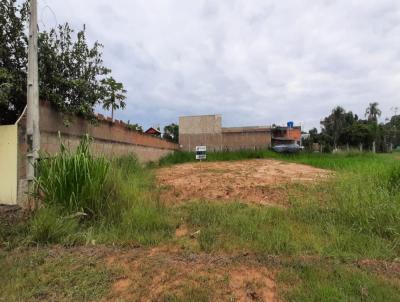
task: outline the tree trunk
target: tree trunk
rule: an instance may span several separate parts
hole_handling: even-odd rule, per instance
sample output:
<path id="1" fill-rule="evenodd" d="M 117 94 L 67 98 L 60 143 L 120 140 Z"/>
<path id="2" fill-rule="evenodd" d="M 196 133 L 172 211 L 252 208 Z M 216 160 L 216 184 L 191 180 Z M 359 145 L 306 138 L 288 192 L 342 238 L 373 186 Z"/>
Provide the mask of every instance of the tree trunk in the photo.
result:
<path id="1" fill-rule="evenodd" d="M 111 117 L 113 123 L 114 120 L 114 109 L 111 105 Z"/>
<path id="2" fill-rule="evenodd" d="M 376 153 L 376 143 L 377 142 L 373 141 L 372 148 L 372 152 L 375 153 Z"/>

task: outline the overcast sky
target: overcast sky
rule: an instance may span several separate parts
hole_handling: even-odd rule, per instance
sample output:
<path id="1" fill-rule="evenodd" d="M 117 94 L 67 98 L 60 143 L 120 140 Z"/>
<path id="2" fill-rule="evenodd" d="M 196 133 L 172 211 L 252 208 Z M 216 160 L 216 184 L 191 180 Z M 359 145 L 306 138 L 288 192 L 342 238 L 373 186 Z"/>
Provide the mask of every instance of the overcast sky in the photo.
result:
<path id="1" fill-rule="evenodd" d="M 290 119 L 307 127 L 318 126 L 320 119 L 328 114 L 334 106 L 340 105 L 362 116 L 369 102 L 378 101 L 383 112 L 383 118 L 392 115 L 391 108 L 400 105 L 400 0 L 208 0 L 67 0 L 39 0 L 40 29 L 52 28 L 57 23 L 69 22 L 76 30 L 86 23 L 89 40 L 97 40 L 104 44 L 104 64 L 112 69 L 114 78 L 124 83 L 127 90 L 127 109 L 116 114 L 117 118 L 140 123 L 145 127 L 177 122 L 180 115 L 223 114 L 223 126 L 285 124 Z"/>

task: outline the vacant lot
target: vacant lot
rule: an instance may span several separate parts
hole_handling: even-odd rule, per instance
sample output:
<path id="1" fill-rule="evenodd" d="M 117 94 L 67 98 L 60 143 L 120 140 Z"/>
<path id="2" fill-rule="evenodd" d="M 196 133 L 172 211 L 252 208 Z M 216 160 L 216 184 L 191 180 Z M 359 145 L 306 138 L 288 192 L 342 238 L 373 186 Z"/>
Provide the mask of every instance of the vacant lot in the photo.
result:
<path id="1" fill-rule="evenodd" d="M 312 184 L 326 178 L 331 172 L 327 170 L 320 169 L 305 165 L 269 159 L 253 159 L 254 160 L 218 162 L 187 163 L 164 168 L 157 170 L 157 178 L 159 182 L 163 187 L 161 199 L 172 203 L 199 199 L 204 200 L 216 201 L 221 200 L 234 200 L 265 205 L 286 205 L 291 184 Z"/>
<path id="2" fill-rule="evenodd" d="M 16 212 L 0 216 L 0 301 L 272 301 L 400 301 L 400 162 L 397 155 L 349 154 L 305 154 L 282 156 L 265 151 L 210 154 L 209 162 L 194 163 L 193 154 L 178 153 L 166 158 L 158 165 L 142 166 L 132 157 L 109 160 L 91 158 L 85 147 L 79 154 L 64 154 L 53 161 L 42 161 L 43 206 L 34 213 Z M 87 169 L 80 169 L 82 161 Z"/>

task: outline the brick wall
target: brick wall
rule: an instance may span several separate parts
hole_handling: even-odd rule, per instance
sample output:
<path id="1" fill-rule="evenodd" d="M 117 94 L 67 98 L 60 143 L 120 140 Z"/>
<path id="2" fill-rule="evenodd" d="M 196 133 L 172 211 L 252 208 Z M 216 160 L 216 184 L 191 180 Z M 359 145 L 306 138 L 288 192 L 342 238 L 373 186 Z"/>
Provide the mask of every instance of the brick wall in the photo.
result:
<path id="1" fill-rule="evenodd" d="M 155 161 L 166 155 L 179 149 L 178 145 L 165 140 L 135 131 L 127 128 L 126 124 L 120 121 L 111 122 L 111 119 L 106 119 L 100 115 L 98 121 L 94 124 L 80 117 L 73 117 L 67 121 L 66 117 L 52 108 L 50 104 L 41 101 L 40 112 L 41 150 L 50 154 L 58 153 L 60 144 L 59 132 L 60 132 L 62 141 L 73 149 L 79 144 L 81 137 L 87 133 L 94 139 L 91 145 L 91 151 L 96 155 L 102 155 L 108 157 L 135 154 L 141 162 Z M 27 123 L 24 116 L 19 123 L 18 132 L 19 151 L 18 162 L 18 179 L 25 178 L 26 160 L 25 123 Z"/>

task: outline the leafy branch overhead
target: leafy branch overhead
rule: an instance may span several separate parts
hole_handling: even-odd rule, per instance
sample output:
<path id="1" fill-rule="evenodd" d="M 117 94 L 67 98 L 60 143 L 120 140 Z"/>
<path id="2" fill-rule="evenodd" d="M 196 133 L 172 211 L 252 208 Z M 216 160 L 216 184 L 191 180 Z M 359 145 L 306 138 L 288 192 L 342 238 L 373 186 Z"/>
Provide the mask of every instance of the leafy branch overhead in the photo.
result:
<path id="1" fill-rule="evenodd" d="M 38 40 L 39 80 L 40 99 L 48 101 L 57 108 L 65 113 L 76 114 L 89 118 L 93 116 L 95 105 L 101 105 L 106 108 L 116 109 L 125 107 L 125 92 L 122 83 L 118 83 L 110 76 L 111 70 L 103 65 L 102 52 L 103 45 L 96 41 L 93 45 L 89 44 L 86 37 L 86 30 L 85 26 L 76 33 L 67 23 L 49 31 L 40 32 Z M 5 0 L 0 3 L 0 109 L 4 113 L 0 118 L 0 124 L 11 123 L 21 114 L 26 102 L 27 38 L 26 34 L 27 18 L 27 5 L 18 5 L 16 0 Z"/>

